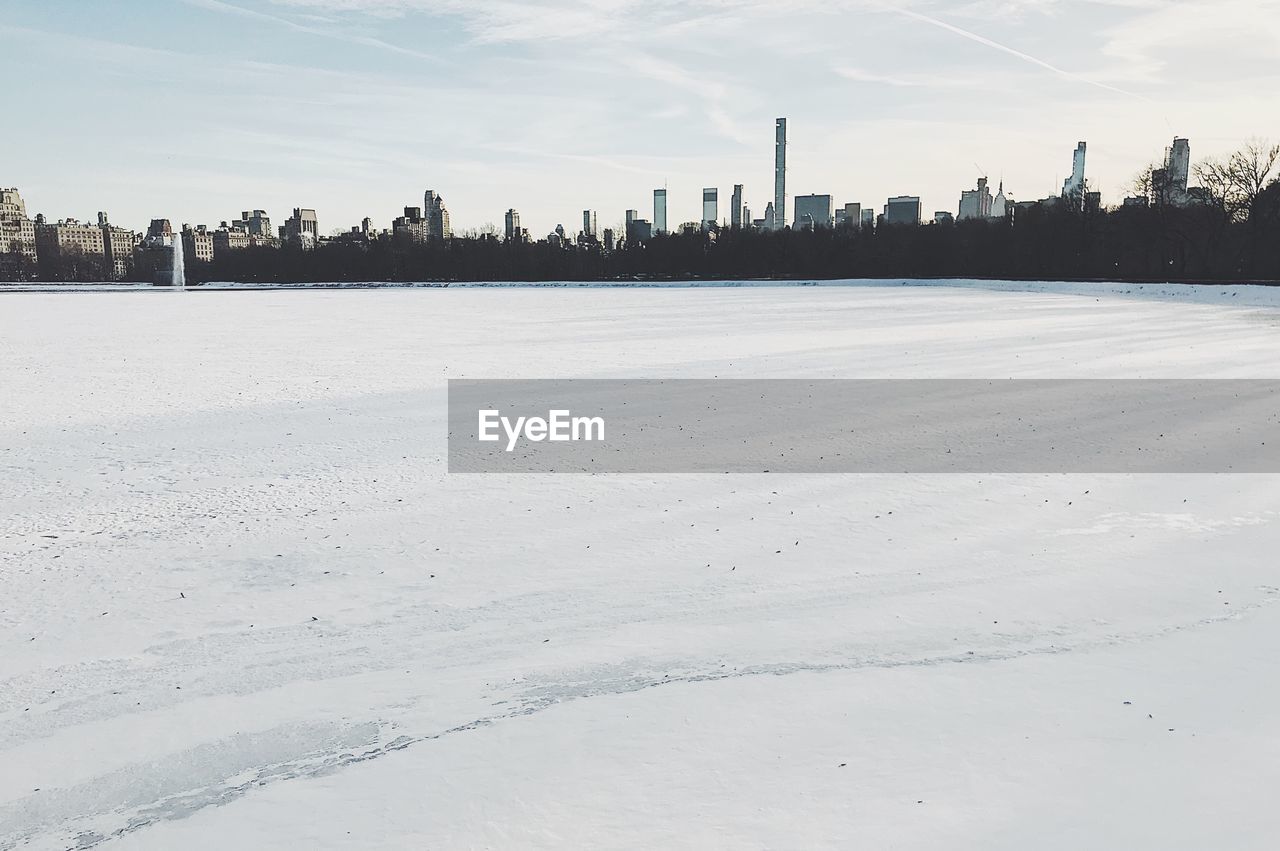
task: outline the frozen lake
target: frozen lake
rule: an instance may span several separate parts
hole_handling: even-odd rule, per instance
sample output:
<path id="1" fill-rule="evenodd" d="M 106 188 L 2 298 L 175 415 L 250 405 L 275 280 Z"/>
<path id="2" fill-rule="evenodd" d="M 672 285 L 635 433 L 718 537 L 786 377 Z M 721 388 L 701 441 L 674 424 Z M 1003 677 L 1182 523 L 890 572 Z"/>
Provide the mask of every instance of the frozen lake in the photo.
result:
<path id="1" fill-rule="evenodd" d="M 1280 480 L 1273 476 L 447 476 L 445 466 L 445 379 L 580 377 L 1280 378 L 1280 299 L 1264 288 L 1051 285 L 609 289 L 392 289 L 295 291 L 0 293 L 0 849 L 453 848 L 1271 848 L 1280 832 L 1276 649 L 1280 644 Z"/>

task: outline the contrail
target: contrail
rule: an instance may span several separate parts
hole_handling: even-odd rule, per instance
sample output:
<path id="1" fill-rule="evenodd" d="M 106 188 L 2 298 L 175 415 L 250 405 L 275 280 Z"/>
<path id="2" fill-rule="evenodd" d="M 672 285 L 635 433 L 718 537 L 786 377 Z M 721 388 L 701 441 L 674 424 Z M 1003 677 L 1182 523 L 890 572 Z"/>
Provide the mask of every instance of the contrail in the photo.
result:
<path id="1" fill-rule="evenodd" d="M 180 0 L 187 5 L 202 9 L 254 19 L 269 21 L 296 31 L 316 36 L 334 39 L 384 50 L 440 64 L 442 60 L 438 57 L 415 50 L 399 46 L 376 38 L 345 33 L 308 26 L 280 17 L 229 3 L 222 0 Z"/>
<path id="2" fill-rule="evenodd" d="M 1114 93 L 1152 103 L 1150 99 L 1142 95 L 1122 89 L 1067 71 L 1035 57 L 967 30 L 926 15 L 904 8 L 888 5 L 883 9 L 944 30 L 1015 57 L 1025 62 L 1038 66 L 1066 79 L 1087 84 Z"/>

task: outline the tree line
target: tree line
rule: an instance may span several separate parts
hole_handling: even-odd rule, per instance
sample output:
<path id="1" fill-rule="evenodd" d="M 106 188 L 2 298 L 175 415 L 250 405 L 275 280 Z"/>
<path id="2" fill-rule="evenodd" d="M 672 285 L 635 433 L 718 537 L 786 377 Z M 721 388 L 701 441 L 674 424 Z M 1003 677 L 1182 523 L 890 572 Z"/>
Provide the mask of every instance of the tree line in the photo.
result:
<path id="1" fill-rule="evenodd" d="M 1280 182 L 1273 173 L 1280 162 L 1280 147 L 1252 141 L 1227 158 L 1202 160 L 1193 170 L 1201 186 L 1193 203 L 1170 203 L 1152 184 L 1152 166 L 1135 177 L 1132 189 L 1149 203 L 1109 209 L 1075 209 L 1065 202 L 1019 206 L 1006 217 L 913 226 L 889 225 L 765 231 L 738 228 L 665 234 L 607 251 L 595 241 L 510 243 L 489 232 L 423 244 L 396 238 L 325 241 L 313 249 L 256 247 L 217 253 L 211 262 L 188 259 L 186 276 L 190 284 L 221 281 L 276 283 L 315 282 L 516 281 L 965 277 L 1036 280 L 1205 281 L 1280 281 Z M 60 261 L 46 280 L 93 280 L 99 269 L 90 259 L 71 257 Z M 144 261 L 132 271 L 134 280 L 151 281 L 154 271 Z"/>
<path id="2" fill-rule="evenodd" d="M 1075 211 L 1062 204 L 1024 207 L 1005 219 L 961 221 L 931 225 L 768 231 L 735 229 L 662 235 L 607 252 L 596 244 L 509 243 L 492 236 L 419 244 L 387 239 L 361 244 L 338 242 L 322 244 L 313 250 L 254 248 L 217 255 L 212 262 L 188 264 L 188 281 L 303 282 L 520 281 L 663 280 L 680 279 L 960 277 L 1044 280 L 1091 280 L 1153 281 L 1238 280 L 1280 281 L 1280 183 L 1260 191 L 1244 216 L 1213 205 L 1126 207 L 1109 210 Z"/>

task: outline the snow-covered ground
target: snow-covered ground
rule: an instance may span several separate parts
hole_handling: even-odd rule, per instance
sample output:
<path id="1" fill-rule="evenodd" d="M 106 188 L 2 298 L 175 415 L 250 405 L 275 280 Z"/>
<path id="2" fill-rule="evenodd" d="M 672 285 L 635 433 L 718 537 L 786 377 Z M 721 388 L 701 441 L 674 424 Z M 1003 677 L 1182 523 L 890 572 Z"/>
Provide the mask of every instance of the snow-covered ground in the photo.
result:
<path id="1" fill-rule="evenodd" d="M 1272 476 L 447 476 L 443 465 L 447 377 L 1280 377 L 1280 310 L 1269 297 L 1214 285 L 1180 297 L 1082 285 L 994 287 L 775 287 L 684 289 L 407 289 L 222 292 L 0 293 L 0 847 L 148 849 L 307 848 L 1273 848 L 1280 833 L 1280 662 L 1280 480 Z"/>

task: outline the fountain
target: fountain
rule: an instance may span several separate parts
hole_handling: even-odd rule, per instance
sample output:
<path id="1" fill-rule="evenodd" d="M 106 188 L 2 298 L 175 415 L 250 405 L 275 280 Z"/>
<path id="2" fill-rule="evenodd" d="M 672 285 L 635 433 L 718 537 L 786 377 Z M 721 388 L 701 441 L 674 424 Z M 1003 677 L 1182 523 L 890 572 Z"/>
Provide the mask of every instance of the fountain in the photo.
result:
<path id="1" fill-rule="evenodd" d="M 180 288 L 185 288 L 185 269 L 183 239 L 180 234 L 175 233 L 172 238 L 171 287 Z"/>

